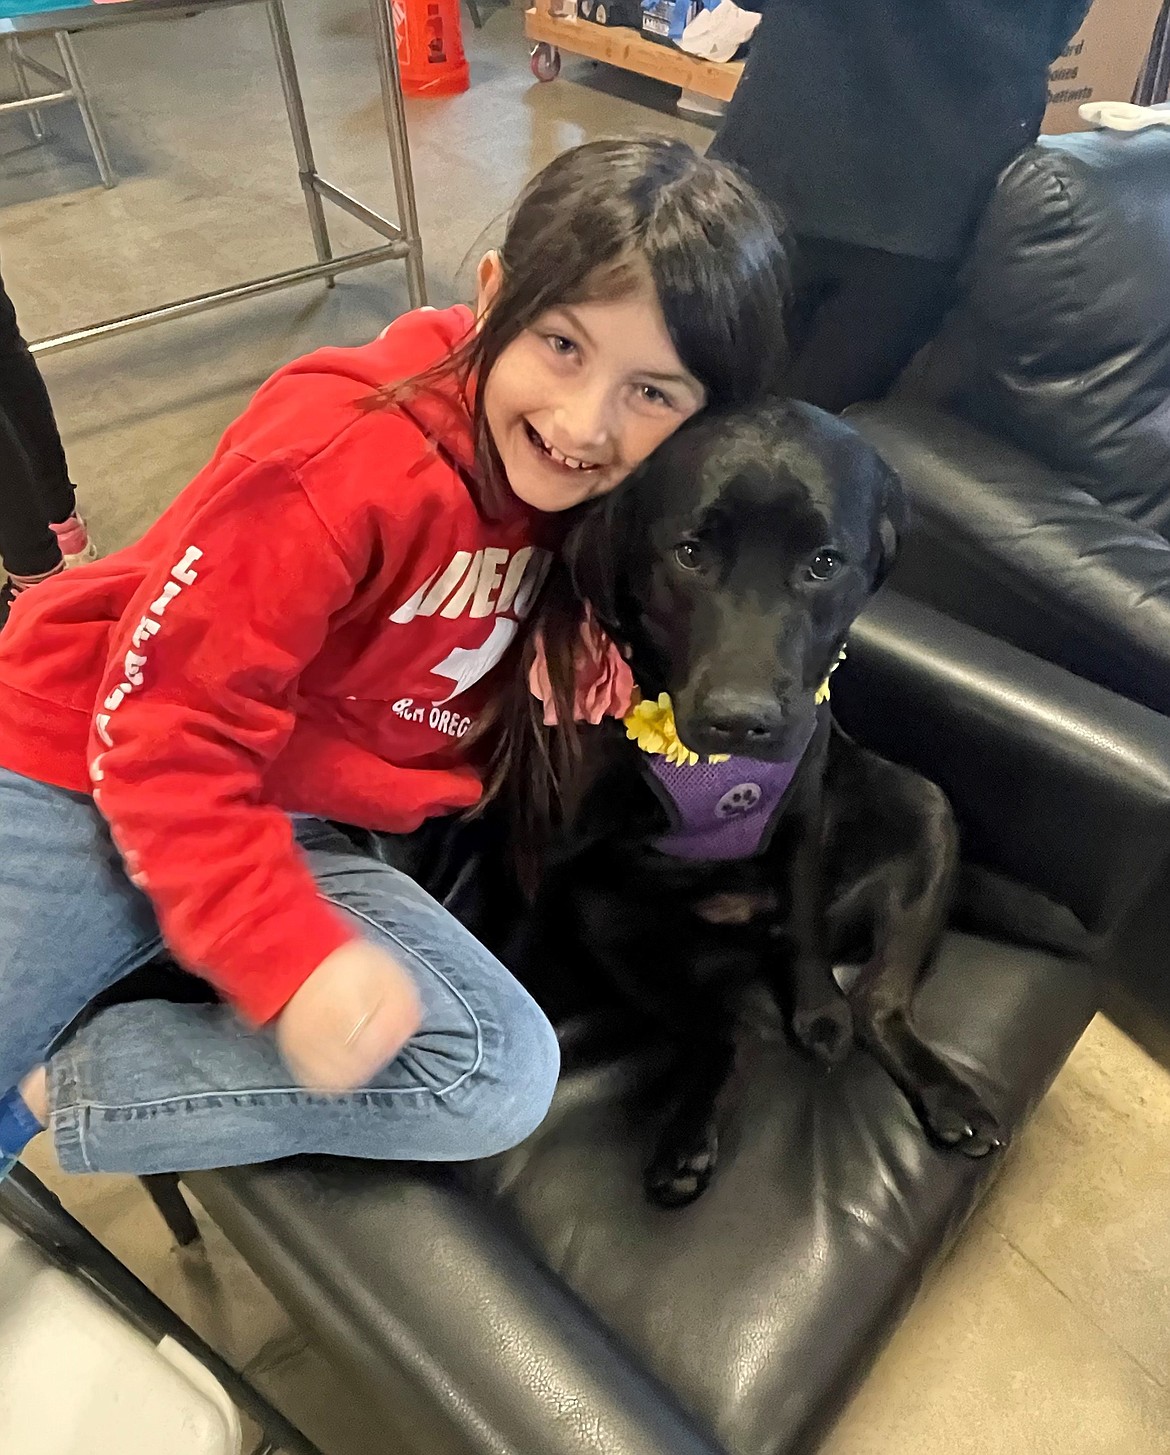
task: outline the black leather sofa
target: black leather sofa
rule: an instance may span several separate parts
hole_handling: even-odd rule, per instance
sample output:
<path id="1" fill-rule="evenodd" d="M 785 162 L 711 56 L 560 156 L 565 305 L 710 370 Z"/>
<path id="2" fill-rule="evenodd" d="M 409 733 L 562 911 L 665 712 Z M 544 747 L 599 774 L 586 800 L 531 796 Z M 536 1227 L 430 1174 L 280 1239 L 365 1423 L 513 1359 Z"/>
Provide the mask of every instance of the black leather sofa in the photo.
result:
<path id="1" fill-rule="evenodd" d="M 565 1076 L 547 1124 L 519 1150 L 480 1166 L 440 1169 L 319 1162 L 237 1169 L 189 1178 L 190 1188 L 334 1366 L 383 1437 L 367 1449 L 399 1455 L 788 1455 L 814 1450 L 992 1179 L 1001 1158 L 972 1162 L 929 1146 L 904 1102 L 878 1067 L 860 1052 L 831 1074 L 808 1063 L 765 1016 L 743 1060 L 719 1177 L 696 1205 L 670 1213 L 644 1203 L 639 1178 L 658 1114 L 661 1049 L 648 1045 L 613 1063 Z M 921 1027 L 986 1090 L 1006 1126 L 1018 1130 L 1045 1091 L 1097 1006 L 1102 986 L 1087 960 L 1115 942 L 1145 903 L 1166 899 L 1170 835 L 1170 728 L 1159 714 L 887 591 L 860 622 L 833 691 L 840 718 L 860 739 L 929 773 L 951 793 L 964 829 L 976 919 L 951 931 L 915 1008 Z"/>
<path id="2" fill-rule="evenodd" d="M 893 577 L 896 588 L 1165 715 L 1170 713 L 1170 131 L 1157 128 L 1139 134 L 1086 133 L 1041 141 L 1006 171 L 983 220 L 967 264 L 960 300 L 937 339 L 885 401 L 851 411 L 851 419 L 906 479 L 915 506 L 915 526 Z M 1170 903 L 1135 916 L 1117 947 L 1114 1014 L 1153 1050 L 1169 1057 L 1170 985 L 1164 950 L 1170 928 Z"/>
<path id="3" fill-rule="evenodd" d="M 961 298 L 937 339 L 886 400 L 851 411 L 851 421 L 872 439 L 911 487 L 916 524 L 893 577 L 897 588 L 1165 714 L 1170 710 L 1170 132 L 1160 127 L 1138 134 L 1084 133 L 1040 141 L 1004 173 L 975 241 L 964 274 Z"/>

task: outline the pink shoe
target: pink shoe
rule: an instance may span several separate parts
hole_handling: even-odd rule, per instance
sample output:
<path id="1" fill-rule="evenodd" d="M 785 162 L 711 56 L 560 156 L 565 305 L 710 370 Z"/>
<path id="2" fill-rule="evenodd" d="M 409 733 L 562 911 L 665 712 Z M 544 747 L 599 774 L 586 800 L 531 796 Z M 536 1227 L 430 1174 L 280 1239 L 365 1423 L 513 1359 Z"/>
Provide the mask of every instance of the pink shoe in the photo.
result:
<path id="1" fill-rule="evenodd" d="M 66 569 L 89 563 L 97 559 L 98 553 L 96 546 L 90 538 L 84 519 L 75 513 L 61 524 L 51 524 L 51 529 L 56 537 L 62 553 Z"/>

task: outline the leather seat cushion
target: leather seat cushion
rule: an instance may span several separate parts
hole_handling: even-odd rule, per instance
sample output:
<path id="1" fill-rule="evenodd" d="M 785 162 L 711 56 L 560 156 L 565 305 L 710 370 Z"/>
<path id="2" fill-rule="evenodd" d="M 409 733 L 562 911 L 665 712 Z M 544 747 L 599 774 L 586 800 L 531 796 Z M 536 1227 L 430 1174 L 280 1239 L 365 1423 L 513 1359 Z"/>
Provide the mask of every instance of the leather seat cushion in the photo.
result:
<path id="1" fill-rule="evenodd" d="M 630 1417 L 612 1374 L 598 1386 L 588 1368 L 609 1355 L 599 1346 L 580 1364 L 573 1343 L 590 1339 L 590 1311 L 620 1340 L 617 1352 L 670 1387 L 705 1439 L 699 1447 L 750 1455 L 785 1455 L 812 1449 L 877 1356 L 932 1265 L 951 1242 L 1003 1161 L 999 1155 L 980 1162 L 929 1146 L 905 1101 L 880 1068 L 860 1051 L 831 1072 L 809 1063 L 762 1017 L 737 1074 L 726 1117 L 720 1169 L 709 1191 L 688 1209 L 664 1212 L 644 1202 L 640 1179 L 661 1119 L 663 1054 L 649 1050 L 564 1076 L 551 1114 L 539 1132 L 514 1152 L 462 1171 L 461 1188 L 436 1196 L 426 1170 L 330 1163 L 234 1170 L 192 1178 L 196 1193 L 277 1295 L 312 1325 L 326 1353 L 399 1438 L 403 1451 L 591 1451 L 635 1455 L 671 1447 L 624 1434 Z M 988 1096 L 1007 1127 L 1017 1131 L 1048 1087 L 1096 1007 L 1095 979 L 1082 963 L 965 934 L 950 933 L 915 1006 L 919 1026 Z M 523 1297 L 515 1270 L 492 1292 L 504 1247 L 557 1275 Z M 550 1425 L 549 1402 L 571 1410 Z M 596 1443 L 609 1419 L 617 1432 Z M 571 1326 L 582 1303 L 581 1332 Z"/>

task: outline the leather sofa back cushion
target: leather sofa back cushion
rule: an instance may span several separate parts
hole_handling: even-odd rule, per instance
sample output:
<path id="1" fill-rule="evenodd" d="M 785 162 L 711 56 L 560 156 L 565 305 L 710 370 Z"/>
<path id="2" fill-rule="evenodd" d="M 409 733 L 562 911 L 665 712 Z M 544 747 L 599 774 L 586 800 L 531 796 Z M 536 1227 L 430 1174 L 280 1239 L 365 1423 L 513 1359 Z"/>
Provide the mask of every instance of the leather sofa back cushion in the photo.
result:
<path id="1" fill-rule="evenodd" d="M 977 235 L 966 269 L 963 296 L 910 386 L 1039 457 L 1105 503 L 1163 534 L 1170 534 L 1170 129 L 1154 128 L 1126 136 L 1099 132 L 1044 139 L 1005 171 Z"/>

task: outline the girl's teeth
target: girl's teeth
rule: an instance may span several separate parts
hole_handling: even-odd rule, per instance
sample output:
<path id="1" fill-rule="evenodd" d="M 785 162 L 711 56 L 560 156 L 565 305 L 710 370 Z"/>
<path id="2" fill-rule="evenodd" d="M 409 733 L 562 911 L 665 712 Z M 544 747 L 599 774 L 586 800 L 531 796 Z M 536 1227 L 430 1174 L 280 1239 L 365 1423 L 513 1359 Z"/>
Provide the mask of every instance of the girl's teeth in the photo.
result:
<path id="1" fill-rule="evenodd" d="M 547 455 L 556 463 L 566 468 L 577 470 L 582 470 L 596 468 L 587 462 L 565 455 L 550 444 L 536 431 L 532 428 L 532 434 Z"/>
<path id="2" fill-rule="evenodd" d="M 551 446 L 547 446 L 548 452 L 554 461 L 569 469 L 582 470 L 592 468 L 588 463 L 565 455 Z"/>

